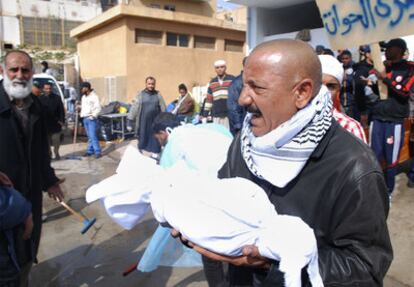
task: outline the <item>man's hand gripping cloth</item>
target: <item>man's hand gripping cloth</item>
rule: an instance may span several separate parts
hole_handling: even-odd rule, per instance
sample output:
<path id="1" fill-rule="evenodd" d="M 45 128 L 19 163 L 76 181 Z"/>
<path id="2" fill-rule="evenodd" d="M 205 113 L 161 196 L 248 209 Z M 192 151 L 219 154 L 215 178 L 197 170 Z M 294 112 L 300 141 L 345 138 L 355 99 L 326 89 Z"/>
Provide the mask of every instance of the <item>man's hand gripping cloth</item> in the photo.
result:
<path id="1" fill-rule="evenodd" d="M 263 257 L 280 261 L 280 270 L 285 273 L 286 287 L 301 287 L 301 270 L 306 266 L 313 287 L 323 286 L 322 280 L 319 273 L 317 246 L 315 237 L 311 228 L 298 217 L 279 215 L 263 190 L 253 182 L 240 178 L 224 179 L 204 178 L 181 168 L 174 173 L 174 166 L 167 176 L 167 180 L 154 189 L 150 201 L 155 218 L 161 223 L 167 223 L 180 232 L 185 237 L 197 245 L 216 253 L 232 256 L 241 256 L 244 245 L 256 245 Z M 199 185 L 196 193 L 193 189 L 195 182 L 203 182 L 208 184 Z"/>
<path id="2" fill-rule="evenodd" d="M 126 150 L 118 167 L 115 175 L 107 178 L 99 183 L 94 185 L 87 190 L 86 195 L 86 201 L 89 203 L 101 199 L 108 214 L 113 220 L 127 230 L 131 229 L 144 217 L 148 210 L 152 181 L 160 180 L 163 169 L 157 165 L 155 161 L 142 155 L 135 147 L 129 146 Z"/>

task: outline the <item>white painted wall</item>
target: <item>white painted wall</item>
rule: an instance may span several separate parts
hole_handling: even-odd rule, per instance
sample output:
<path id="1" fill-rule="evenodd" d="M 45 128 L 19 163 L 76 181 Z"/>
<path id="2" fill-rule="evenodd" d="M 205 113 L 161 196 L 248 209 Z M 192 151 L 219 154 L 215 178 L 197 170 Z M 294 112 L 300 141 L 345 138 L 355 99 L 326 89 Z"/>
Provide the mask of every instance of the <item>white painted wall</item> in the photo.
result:
<path id="1" fill-rule="evenodd" d="M 20 42 L 20 38 L 19 21 L 17 17 L 15 16 L 0 16 L 0 41 L 2 41 L 6 43 L 10 43 L 19 44 Z"/>

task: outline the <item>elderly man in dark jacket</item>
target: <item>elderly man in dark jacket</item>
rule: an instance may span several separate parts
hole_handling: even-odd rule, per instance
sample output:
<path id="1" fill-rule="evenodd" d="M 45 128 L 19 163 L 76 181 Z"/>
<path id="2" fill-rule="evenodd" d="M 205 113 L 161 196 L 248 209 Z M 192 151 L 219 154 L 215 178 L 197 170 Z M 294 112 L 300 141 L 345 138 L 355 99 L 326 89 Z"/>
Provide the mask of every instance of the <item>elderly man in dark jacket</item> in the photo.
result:
<path id="1" fill-rule="evenodd" d="M 253 181 L 264 189 L 279 214 L 299 217 L 314 230 L 314 237 L 317 243 L 319 262 L 319 272 L 325 286 L 380 286 L 392 260 L 392 249 L 386 222 L 389 205 L 384 177 L 372 151 L 364 144 L 342 128 L 332 117 L 332 103 L 328 89 L 321 85 L 321 65 L 311 47 L 305 43 L 293 40 L 276 40 L 259 45 L 253 51 L 246 63 L 243 77 L 245 87 L 238 102 L 247 108 L 247 113 L 242 131 L 234 140 L 229 150 L 227 161 L 219 172 L 221 178 L 243 177 Z M 192 246 L 203 255 L 206 276 L 210 286 L 228 286 L 221 265 L 221 261 L 229 262 L 228 279 L 231 286 L 284 286 L 284 275 L 279 269 L 279 264 L 262 257 L 257 246 L 243 246 L 243 256 L 235 258 L 215 254 L 198 246 Z M 302 286 L 311 286 L 305 268 L 302 273 Z M 278 243 L 280 248 L 288 248 L 290 239 Z M 288 233 L 282 228 L 295 229 L 293 225 L 281 228 L 280 233 Z M 304 242 L 310 238 L 301 238 Z"/>
<path id="2" fill-rule="evenodd" d="M 40 102 L 35 96 L 31 94 L 33 69 L 32 61 L 29 55 L 21 51 L 10 51 L 4 58 L 5 67 L 4 72 L 4 79 L 0 83 L 0 173 L 0 185 L 13 185 L 15 189 L 21 193 L 27 201 L 31 203 L 31 211 L 33 219 L 33 231 L 30 238 L 23 236 L 25 228 L 20 225 L 13 228 L 10 236 L 6 236 L 4 232 L 0 232 L 0 286 L 26 286 L 31 265 L 35 262 L 40 239 L 41 229 L 42 201 L 42 191 L 47 191 L 51 197 L 57 200 L 63 200 L 63 195 L 59 185 L 59 181 L 50 165 L 49 149 L 46 125 Z M 16 260 L 11 259 L 14 252 Z"/>

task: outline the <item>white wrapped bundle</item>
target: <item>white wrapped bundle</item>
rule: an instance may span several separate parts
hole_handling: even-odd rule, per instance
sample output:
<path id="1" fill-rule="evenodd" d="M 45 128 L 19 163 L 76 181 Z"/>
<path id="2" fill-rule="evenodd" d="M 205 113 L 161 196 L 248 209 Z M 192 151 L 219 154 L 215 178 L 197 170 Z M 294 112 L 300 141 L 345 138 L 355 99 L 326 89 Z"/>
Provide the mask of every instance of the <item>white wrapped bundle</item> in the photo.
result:
<path id="1" fill-rule="evenodd" d="M 316 242 L 313 232 L 299 217 L 279 215 L 263 190 L 252 182 L 242 178 L 222 179 L 190 170 L 185 162 L 181 160 L 172 167 L 164 170 L 158 166 L 150 159 L 144 157 L 132 146 L 125 153 L 115 175 L 90 188 L 87 192 L 87 201 L 102 200 L 109 215 L 116 222 L 128 230 L 134 227 L 145 215 L 150 204 L 157 220 L 161 223 L 167 222 L 195 244 L 217 253 L 232 256 L 242 255 L 242 248 L 246 245 L 256 245 L 262 256 L 280 261 L 280 270 L 285 272 L 286 286 L 301 286 L 301 269 L 306 266 L 312 285 L 318 287 L 323 286 L 319 273 Z"/>
<path id="2" fill-rule="evenodd" d="M 252 182 L 242 178 L 222 179 L 216 179 L 199 175 L 175 167 L 171 170 L 181 170 L 168 179 L 168 184 L 160 185 L 155 189 L 151 196 L 151 205 L 154 215 L 159 222 L 166 222 L 195 244 L 219 254 L 234 256 L 242 256 L 242 248 L 246 245 L 253 245 L 257 246 L 262 256 L 280 261 L 280 270 L 285 272 L 286 286 L 301 286 L 301 269 L 309 264 L 308 271 L 313 286 L 323 286 L 319 273 L 316 242 L 312 229 L 298 217 L 279 215 L 263 190 Z M 196 183 L 197 191 L 193 190 Z"/>
<path id="3" fill-rule="evenodd" d="M 132 229 L 145 215 L 149 207 L 149 198 L 152 190 L 151 185 L 162 177 L 164 172 L 162 168 L 153 160 L 140 154 L 135 147 L 129 146 L 126 150 L 116 171 L 116 174 L 89 188 L 86 193 L 86 201 L 89 203 L 101 199 L 108 214 L 113 220 L 124 228 L 128 230 Z"/>

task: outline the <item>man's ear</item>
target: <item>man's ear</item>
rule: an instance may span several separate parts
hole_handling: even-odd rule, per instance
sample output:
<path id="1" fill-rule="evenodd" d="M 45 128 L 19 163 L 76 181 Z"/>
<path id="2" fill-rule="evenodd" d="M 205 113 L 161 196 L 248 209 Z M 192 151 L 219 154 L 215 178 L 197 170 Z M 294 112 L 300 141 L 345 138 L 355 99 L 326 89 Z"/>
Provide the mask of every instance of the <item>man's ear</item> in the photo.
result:
<path id="1" fill-rule="evenodd" d="M 297 84 L 294 92 L 295 98 L 296 107 L 298 110 L 304 108 L 312 99 L 314 91 L 314 84 L 312 80 L 310 79 L 304 79 L 299 83 Z"/>

